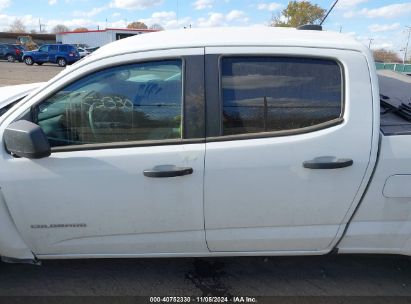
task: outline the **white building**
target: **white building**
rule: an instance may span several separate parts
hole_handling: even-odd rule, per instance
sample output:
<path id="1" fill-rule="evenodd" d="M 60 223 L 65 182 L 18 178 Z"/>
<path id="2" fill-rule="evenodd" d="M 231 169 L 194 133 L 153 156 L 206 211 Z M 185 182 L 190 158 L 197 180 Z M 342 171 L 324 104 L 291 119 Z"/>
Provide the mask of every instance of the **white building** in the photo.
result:
<path id="1" fill-rule="evenodd" d="M 125 29 L 107 28 L 103 30 L 91 30 L 79 32 L 64 32 L 56 34 L 56 42 L 58 43 L 78 45 L 86 45 L 89 47 L 99 47 L 114 41 L 132 36 L 146 33 L 150 32 L 154 32 L 157 30 L 139 29 Z"/>

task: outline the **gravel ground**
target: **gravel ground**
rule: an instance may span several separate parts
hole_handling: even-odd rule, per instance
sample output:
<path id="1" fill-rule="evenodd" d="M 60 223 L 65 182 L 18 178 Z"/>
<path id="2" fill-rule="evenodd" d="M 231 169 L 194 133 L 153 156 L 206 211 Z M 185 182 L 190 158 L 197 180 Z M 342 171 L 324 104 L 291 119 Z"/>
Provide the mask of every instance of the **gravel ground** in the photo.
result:
<path id="1" fill-rule="evenodd" d="M 0 61 L 0 86 L 16 85 L 21 84 L 47 81 L 64 69 L 54 64 L 44 64 L 41 66 L 34 64 L 33 66 L 29 66 L 23 63 L 18 62 L 10 63 L 6 61 Z"/>

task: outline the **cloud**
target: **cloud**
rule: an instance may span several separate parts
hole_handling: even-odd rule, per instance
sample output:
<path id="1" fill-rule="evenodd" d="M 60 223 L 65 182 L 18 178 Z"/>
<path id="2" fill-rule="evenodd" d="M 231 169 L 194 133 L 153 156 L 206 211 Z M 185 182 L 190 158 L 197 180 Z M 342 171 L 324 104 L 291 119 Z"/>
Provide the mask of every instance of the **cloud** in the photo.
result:
<path id="1" fill-rule="evenodd" d="M 0 10 L 4 9 L 10 6 L 11 3 L 10 0 L 0 0 Z"/>
<path id="2" fill-rule="evenodd" d="M 248 23 L 249 19 L 243 11 L 236 10 L 231 10 L 228 14 L 216 13 L 218 12 L 209 13 L 208 18 L 202 17 L 198 19 L 197 20 L 195 24 L 196 26 L 201 27 L 211 27 L 226 26 L 230 23 L 238 22 L 243 23 Z"/>
<path id="3" fill-rule="evenodd" d="M 104 7 L 96 7 L 92 9 L 89 11 L 74 11 L 73 15 L 79 17 L 92 17 L 99 14 L 104 11 L 108 9 L 110 7 L 106 6 L 102 6 Z"/>
<path id="4" fill-rule="evenodd" d="M 394 44 L 392 42 L 388 42 L 374 43 L 374 41 L 371 45 L 371 49 L 375 50 L 380 49 L 388 49 L 393 50 L 394 48 Z"/>
<path id="5" fill-rule="evenodd" d="M 336 6 L 336 8 L 341 9 L 350 9 L 357 6 L 358 5 L 362 3 L 368 2 L 368 0 L 340 0 Z"/>
<path id="6" fill-rule="evenodd" d="M 281 8 L 282 6 L 281 4 L 274 2 L 270 2 L 272 3 L 259 3 L 257 6 L 258 9 L 260 10 L 264 10 L 275 11 Z"/>
<path id="7" fill-rule="evenodd" d="M 54 5 L 57 4 L 57 0 L 48 0 L 48 4 L 50 5 Z"/>
<path id="8" fill-rule="evenodd" d="M 39 21 L 38 17 L 34 17 L 34 16 L 29 14 L 27 15 L 21 15 L 17 16 L 4 14 L 0 14 L 0 31 L 9 29 L 10 25 L 17 19 L 21 20 L 27 30 L 35 29 L 38 30 L 39 26 Z M 43 19 L 42 22 L 43 24 Z"/>
<path id="9" fill-rule="evenodd" d="M 215 0 L 198 0 L 194 2 L 193 5 L 196 10 L 211 9 L 213 7 L 214 1 Z"/>
<path id="10" fill-rule="evenodd" d="M 177 14 L 173 11 L 161 11 L 159 12 L 154 12 L 151 16 L 150 18 L 146 18 L 140 20 L 149 26 L 155 24 L 159 24 L 165 28 L 168 29 L 172 29 L 185 27 L 189 27 L 190 24 L 192 24 L 192 18 L 188 17 L 179 18 L 179 20 L 177 20 Z"/>
<path id="11" fill-rule="evenodd" d="M 212 27 L 221 26 L 225 25 L 225 16 L 221 13 L 210 13 L 208 17 L 209 18 L 206 18 L 202 17 L 198 19 L 196 25 L 200 27 Z"/>
<path id="12" fill-rule="evenodd" d="M 403 3 L 393 4 L 377 8 L 372 9 L 364 8 L 360 10 L 351 10 L 347 11 L 342 15 L 346 18 L 351 18 L 357 16 L 364 16 L 370 18 L 394 18 L 411 13 L 411 2 L 407 3 Z"/>
<path id="13" fill-rule="evenodd" d="M 360 12 L 361 15 L 364 15 L 369 18 L 390 18 L 397 17 L 401 15 L 409 14 L 411 11 L 411 2 L 407 3 L 395 4 L 393 4 L 373 9 L 362 9 Z"/>
<path id="14" fill-rule="evenodd" d="M 110 7 L 125 9 L 135 9 L 142 10 L 163 4 L 164 0 L 114 0 L 114 1 L 110 3 Z"/>
<path id="15" fill-rule="evenodd" d="M 400 23 L 395 23 L 391 24 L 373 24 L 368 27 L 368 28 L 370 31 L 371 32 L 382 32 L 396 30 L 400 28 Z"/>
<path id="16" fill-rule="evenodd" d="M 45 22 L 47 31 L 48 30 L 50 30 L 55 26 L 59 24 L 62 24 L 70 28 L 85 27 L 89 28 L 92 27 L 97 27 L 98 22 L 97 22 L 93 20 L 82 18 L 75 18 L 73 19 L 63 20 L 55 19 L 49 20 Z"/>
<path id="17" fill-rule="evenodd" d="M 242 19 L 243 20 L 248 20 L 248 18 L 246 18 L 246 14 L 242 11 L 236 10 L 231 10 L 226 16 L 226 20 L 230 22 L 236 20 Z"/>

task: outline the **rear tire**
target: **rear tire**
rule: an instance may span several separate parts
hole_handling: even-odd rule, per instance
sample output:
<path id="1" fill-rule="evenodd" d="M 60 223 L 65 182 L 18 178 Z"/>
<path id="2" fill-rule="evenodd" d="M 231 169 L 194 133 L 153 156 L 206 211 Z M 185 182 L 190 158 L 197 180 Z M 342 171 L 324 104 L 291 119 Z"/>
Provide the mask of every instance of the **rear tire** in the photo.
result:
<path id="1" fill-rule="evenodd" d="M 10 54 L 6 56 L 7 61 L 10 62 L 14 62 L 15 61 L 15 57 L 12 55 Z"/>
<path id="2" fill-rule="evenodd" d="M 62 58 L 58 58 L 57 61 L 57 62 L 60 67 L 64 67 L 68 64 L 67 63 L 66 59 Z"/>
<path id="3" fill-rule="evenodd" d="M 25 57 L 24 60 L 25 64 L 28 65 L 33 65 L 34 63 L 33 59 L 30 57 Z"/>

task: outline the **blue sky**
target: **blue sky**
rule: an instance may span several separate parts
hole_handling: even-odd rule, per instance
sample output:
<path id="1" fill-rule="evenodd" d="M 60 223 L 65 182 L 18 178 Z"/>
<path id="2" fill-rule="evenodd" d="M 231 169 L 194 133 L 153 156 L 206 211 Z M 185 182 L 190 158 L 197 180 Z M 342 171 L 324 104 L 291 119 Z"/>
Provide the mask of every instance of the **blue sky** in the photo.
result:
<path id="1" fill-rule="evenodd" d="M 0 30 L 6 30 L 11 22 L 17 18 L 21 19 L 28 29 L 38 29 L 39 18 L 47 30 L 51 30 L 58 23 L 64 24 L 72 29 L 82 26 L 92 29 L 111 27 L 121 28 L 131 21 L 141 20 L 147 24 L 159 23 L 167 29 L 178 28 L 190 25 L 194 27 L 225 26 L 266 26 L 270 21 L 272 15 L 277 14 L 287 5 L 288 1 L 252 0 L 38 0 L 34 1 L 0 0 Z M 368 44 L 372 37 L 372 48 L 378 48 L 385 47 L 399 52 L 405 45 L 406 35 L 405 26 L 411 26 L 411 1 L 367 0 L 341 0 L 324 25 L 326 30 L 335 30 L 347 33 Z M 312 2 L 328 9 L 335 0 L 317 0 Z"/>

